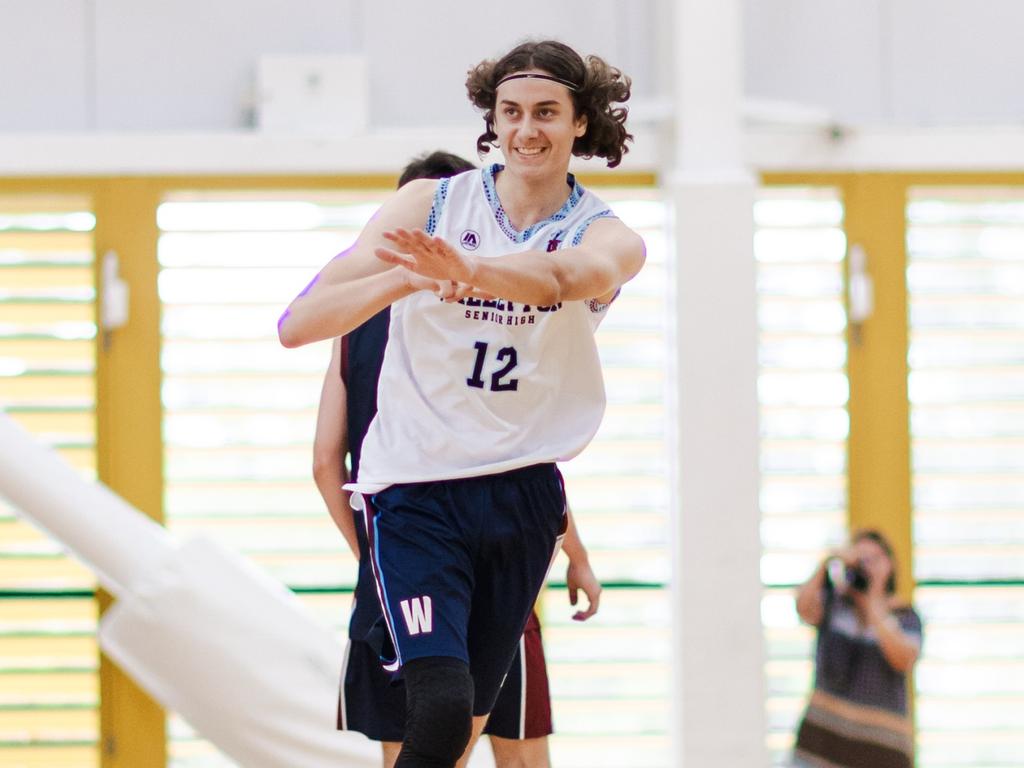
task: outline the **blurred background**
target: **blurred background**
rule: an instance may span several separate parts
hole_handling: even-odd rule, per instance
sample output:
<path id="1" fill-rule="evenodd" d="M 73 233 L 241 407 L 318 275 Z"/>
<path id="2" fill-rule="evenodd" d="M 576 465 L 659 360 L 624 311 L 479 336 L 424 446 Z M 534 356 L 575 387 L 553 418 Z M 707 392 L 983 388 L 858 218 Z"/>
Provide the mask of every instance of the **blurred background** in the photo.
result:
<path id="1" fill-rule="evenodd" d="M 1024 765 L 1024 103 L 1023 5 L 1009 0 L 745 0 L 524 1 L 508 7 L 353 0 L 178 0 L 0 0 L 0 407 L 91 478 L 98 478 L 178 535 L 207 534 L 243 552 L 284 582 L 327 624 L 343 632 L 356 568 L 311 482 L 311 439 L 328 343 L 287 351 L 276 343 L 275 318 L 326 260 L 352 243 L 411 155 L 441 147 L 472 158 L 481 122 L 464 97 L 465 71 L 526 37 L 555 37 L 610 61 L 633 78 L 633 150 L 616 171 L 585 161 L 574 169 L 648 244 L 648 265 L 625 289 L 598 334 L 610 404 L 600 434 L 582 456 L 564 466 L 569 497 L 604 591 L 600 614 L 583 626 L 571 622 L 560 561 L 543 596 L 543 623 L 555 708 L 554 760 L 560 766 L 664 766 L 680 764 L 679 737 L 690 729 L 674 664 L 687 646 L 684 590 L 710 590 L 726 607 L 740 594 L 761 606 L 728 652 L 754 660 L 761 673 L 743 682 L 759 713 L 740 724 L 763 749 L 763 765 L 784 765 L 811 682 L 813 632 L 796 618 L 792 591 L 853 527 L 881 526 L 897 545 L 902 590 L 925 620 L 925 647 L 912 683 L 919 767 L 1001 768 Z M 91 574 L 0 500 L 0 765 L 85 767 L 232 766 L 180 718 L 157 707 L 99 653 L 94 632 L 105 598 Z M 723 424 L 756 440 L 756 462 L 705 469 L 712 482 L 752 481 L 758 489 L 749 510 L 688 507 L 679 462 L 689 396 L 681 371 L 717 362 L 685 360 L 691 332 L 751 361 L 752 418 L 728 416 L 732 394 L 722 394 Z M 680 228 L 680 189 L 722 184 L 750 187 L 737 225 L 749 246 L 750 322 L 724 311 L 696 326 L 680 290 L 684 259 L 714 263 Z M 690 514 L 729 534 L 737 519 L 757 542 L 759 582 L 682 579 L 678 545 Z M 101 313 L 106 255 L 129 291 L 127 323 Z M 706 702 L 724 727 L 732 702 Z"/>

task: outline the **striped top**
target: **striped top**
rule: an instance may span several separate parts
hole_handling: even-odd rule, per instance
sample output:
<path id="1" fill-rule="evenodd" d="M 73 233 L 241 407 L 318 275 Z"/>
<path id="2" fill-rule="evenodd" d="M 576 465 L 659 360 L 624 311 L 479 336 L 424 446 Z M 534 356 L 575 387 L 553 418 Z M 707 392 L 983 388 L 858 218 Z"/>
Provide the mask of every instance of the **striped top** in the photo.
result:
<path id="1" fill-rule="evenodd" d="M 906 675 L 893 669 L 883 655 L 875 630 L 860 624 L 852 602 L 836 595 L 830 588 L 826 590 L 824 616 L 818 628 L 816 659 L 815 688 L 798 732 L 795 755 L 797 765 L 827 768 L 911 768 L 914 763 L 913 729 L 908 713 Z M 912 607 L 903 607 L 892 611 L 902 631 L 920 645 L 922 638 L 922 622 Z"/>

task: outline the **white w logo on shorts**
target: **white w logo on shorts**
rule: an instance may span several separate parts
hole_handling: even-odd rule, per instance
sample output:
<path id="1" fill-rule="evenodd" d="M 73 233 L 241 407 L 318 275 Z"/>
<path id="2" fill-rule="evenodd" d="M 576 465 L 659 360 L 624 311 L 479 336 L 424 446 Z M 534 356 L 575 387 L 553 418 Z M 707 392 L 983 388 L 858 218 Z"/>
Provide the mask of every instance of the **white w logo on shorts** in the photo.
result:
<path id="1" fill-rule="evenodd" d="M 423 596 L 400 601 L 401 609 L 410 637 L 422 633 L 430 633 L 432 629 L 432 604 L 430 596 Z"/>

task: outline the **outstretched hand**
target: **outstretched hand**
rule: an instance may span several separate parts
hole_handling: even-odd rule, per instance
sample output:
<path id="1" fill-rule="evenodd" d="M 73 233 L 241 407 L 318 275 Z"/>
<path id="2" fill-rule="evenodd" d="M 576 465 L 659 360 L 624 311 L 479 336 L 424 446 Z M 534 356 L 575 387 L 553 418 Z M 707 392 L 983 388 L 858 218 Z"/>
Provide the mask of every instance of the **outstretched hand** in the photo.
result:
<path id="1" fill-rule="evenodd" d="M 434 292 L 438 297 L 448 303 L 457 302 L 467 297 L 488 300 L 492 300 L 496 298 L 494 295 L 480 290 L 468 284 L 442 280 L 437 282 L 438 288 Z"/>
<path id="2" fill-rule="evenodd" d="M 572 606 L 576 606 L 578 601 L 578 594 L 581 589 L 588 599 L 588 609 L 577 611 L 572 618 L 576 621 L 585 621 L 597 613 L 599 606 L 602 587 L 592 570 L 589 563 L 577 564 L 570 562 L 566 575 L 566 581 L 569 594 L 569 601 Z"/>
<path id="3" fill-rule="evenodd" d="M 429 291 L 445 302 L 450 303 L 457 302 L 467 297 L 486 299 L 494 299 L 495 297 L 487 293 L 479 291 L 472 286 L 464 283 L 459 283 L 448 280 L 436 280 L 420 276 L 415 273 L 406 271 L 406 278 L 410 287 L 417 291 Z"/>
<path id="4" fill-rule="evenodd" d="M 394 249 L 381 247 L 375 248 L 375 255 L 386 263 L 401 266 L 418 275 L 438 281 L 446 280 L 451 282 L 472 285 L 473 267 L 471 260 L 456 250 L 443 239 L 430 236 L 420 229 L 408 230 L 400 228 L 392 231 L 385 232 L 383 236 L 395 245 Z"/>

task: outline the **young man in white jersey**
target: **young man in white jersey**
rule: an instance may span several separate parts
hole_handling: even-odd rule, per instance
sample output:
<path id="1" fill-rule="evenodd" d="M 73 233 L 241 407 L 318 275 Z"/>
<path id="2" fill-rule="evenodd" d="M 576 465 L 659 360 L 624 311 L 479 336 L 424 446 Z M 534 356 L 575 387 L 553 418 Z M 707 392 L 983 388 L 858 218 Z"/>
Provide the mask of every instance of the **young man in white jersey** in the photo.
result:
<path id="1" fill-rule="evenodd" d="M 594 56 L 585 60 L 561 42 L 523 43 L 497 61 L 482 62 L 466 81 L 472 102 L 485 111 L 486 130 L 477 143 L 482 152 L 494 140 L 507 162 L 438 182 L 409 183 L 384 205 L 349 251 L 332 261 L 292 303 L 279 322 L 281 342 L 289 347 L 344 334 L 390 304 L 393 312 L 378 392 L 378 411 L 363 445 L 359 482 L 350 488 L 361 493 L 379 597 L 397 655 L 388 667 L 404 675 L 407 698 L 407 726 L 396 768 L 454 766 L 483 728 L 566 523 L 564 494 L 555 463 L 577 456 L 597 431 L 604 408 L 604 389 L 593 333 L 621 286 L 639 272 L 645 257 L 643 241 L 567 173 L 570 156 L 598 156 L 617 166 L 629 137 L 624 126 L 629 79 Z"/>
<path id="2" fill-rule="evenodd" d="M 357 479 L 363 438 L 377 410 L 377 387 L 388 330 L 390 310 L 386 308 L 358 328 L 334 342 L 321 393 L 314 444 L 314 477 L 330 514 L 359 563 L 339 692 L 338 729 L 357 731 L 382 744 L 382 768 L 392 768 L 399 753 L 405 729 L 405 691 L 403 685 L 393 685 L 380 663 L 380 650 L 373 645 L 383 619 L 370 564 L 366 531 L 360 515 L 354 515 L 341 482 Z M 551 703 L 539 620 L 535 611 L 530 616 L 519 647 L 483 733 L 489 737 L 497 768 L 549 768 L 548 736 L 552 731 Z M 590 566 L 587 552 L 572 522 L 571 517 L 563 548 L 569 559 L 566 580 L 571 605 L 576 605 L 578 590 L 582 590 L 590 605 L 576 612 L 573 620 L 586 621 L 598 611 L 601 587 Z M 417 178 L 441 179 L 476 168 L 469 160 L 444 152 L 435 152 L 413 159 L 400 174 L 399 187 Z M 350 458 L 351 475 L 343 463 L 346 455 Z"/>

